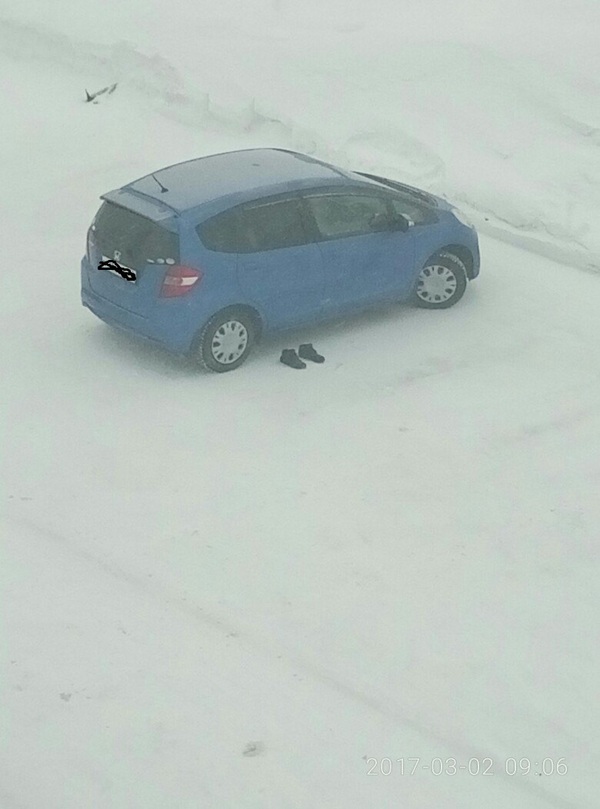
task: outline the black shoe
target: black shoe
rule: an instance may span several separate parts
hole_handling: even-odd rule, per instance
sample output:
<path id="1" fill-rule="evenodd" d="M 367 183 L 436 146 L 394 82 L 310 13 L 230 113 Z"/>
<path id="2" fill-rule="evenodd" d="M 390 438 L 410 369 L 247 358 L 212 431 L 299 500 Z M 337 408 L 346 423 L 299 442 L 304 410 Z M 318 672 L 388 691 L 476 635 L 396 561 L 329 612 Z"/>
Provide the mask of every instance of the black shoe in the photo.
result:
<path id="1" fill-rule="evenodd" d="M 298 353 L 299 357 L 318 363 L 323 363 L 325 360 L 323 356 L 317 353 L 312 344 L 302 344 L 299 348 Z"/>
<path id="2" fill-rule="evenodd" d="M 280 358 L 280 362 L 289 366 L 296 369 L 301 369 L 306 368 L 306 363 L 302 362 L 297 355 L 295 350 L 290 349 L 283 350 Z"/>

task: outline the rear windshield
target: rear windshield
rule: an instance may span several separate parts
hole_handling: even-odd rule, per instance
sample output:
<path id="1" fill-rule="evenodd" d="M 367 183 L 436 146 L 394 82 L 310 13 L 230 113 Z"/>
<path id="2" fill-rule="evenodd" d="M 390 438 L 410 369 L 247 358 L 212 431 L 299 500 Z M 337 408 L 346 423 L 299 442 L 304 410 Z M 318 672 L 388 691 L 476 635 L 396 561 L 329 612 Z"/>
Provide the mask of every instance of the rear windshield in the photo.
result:
<path id="1" fill-rule="evenodd" d="M 108 258 L 113 259 L 116 250 L 120 254 L 119 263 L 134 268 L 140 268 L 148 261 L 161 263 L 166 262 L 170 264 L 179 262 L 178 236 L 156 223 L 132 211 L 109 202 L 104 202 L 97 214 L 92 227 L 95 241 L 101 253 Z"/>

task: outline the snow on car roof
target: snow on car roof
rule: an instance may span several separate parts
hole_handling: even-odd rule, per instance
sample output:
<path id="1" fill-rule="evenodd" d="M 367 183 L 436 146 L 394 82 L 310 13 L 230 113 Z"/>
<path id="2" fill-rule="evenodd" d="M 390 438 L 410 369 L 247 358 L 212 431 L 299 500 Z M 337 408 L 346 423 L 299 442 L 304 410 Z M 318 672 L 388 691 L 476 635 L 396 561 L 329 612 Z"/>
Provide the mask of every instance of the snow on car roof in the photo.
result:
<path id="1" fill-rule="evenodd" d="M 201 157 L 161 169 L 124 186 L 123 190 L 131 190 L 153 198 L 180 212 L 232 194 L 255 191 L 285 184 L 302 186 L 311 181 L 322 184 L 338 181 L 346 175 L 340 170 L 305 155 L 278 149 L 249 149 Z M 162 191 L 161 186 L 168 190 Z"/>

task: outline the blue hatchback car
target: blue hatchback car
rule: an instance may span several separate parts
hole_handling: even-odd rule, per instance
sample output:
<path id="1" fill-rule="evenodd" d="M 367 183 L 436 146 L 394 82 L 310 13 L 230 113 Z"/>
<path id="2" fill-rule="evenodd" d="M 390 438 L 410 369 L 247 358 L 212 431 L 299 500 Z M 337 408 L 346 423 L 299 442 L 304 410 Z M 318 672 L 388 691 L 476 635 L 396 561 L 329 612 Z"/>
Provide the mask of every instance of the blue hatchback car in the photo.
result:
<path id="1" fill-rule="evenodd" d="M 468 282 L 478 276 L 480 261 L 476 231 L 457 210 L 440 198 L 395 181 L 368 174 L 348 171 L 299 153 L 273 148 L 229 152 L 195 159 L 159 170 L 105 195 L 87 235 L 87 252 L 81 263 L 82 303 L 102 320 L 160 344 L 174 352 L 191 355 L 204 366 L 218 373 L 235 369 L 245 361 L 261 334 L 325 320 L 390 301 L 410 301 L 425 308 L 440 309 L 453 305 L 463 296 Z"/>

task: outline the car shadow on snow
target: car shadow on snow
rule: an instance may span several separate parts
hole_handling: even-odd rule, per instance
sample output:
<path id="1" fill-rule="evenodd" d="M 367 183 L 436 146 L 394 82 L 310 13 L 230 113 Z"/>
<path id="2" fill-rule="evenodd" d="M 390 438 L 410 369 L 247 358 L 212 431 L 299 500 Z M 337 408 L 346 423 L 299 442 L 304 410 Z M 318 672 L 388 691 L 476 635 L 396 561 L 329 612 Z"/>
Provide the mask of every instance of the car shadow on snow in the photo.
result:
<path id="1" fill-rule="evenodd" d="M 90 343 L 90 351 L 96 351 L 118 362 L 130 366 L 138 372 L 140 369 L 172 378 L 189 378 L 203 372 L 189 358 L 173 354 L 160 346 L 103 323 L 97 323 L 87 330 L 86 336 Z"/>
<path id="2" fill-rule="evenodd" d="M 394 302 L 352 314 L 347 314 L 323 322 L 298 327 L 284 331 L 268 334 L 263 337 L 257 349 L 257 355 L 276 352 L 284 348 L 293 348 L 302 343 L 314 343 L 316 348 L 323 348 L 327 342 L 336 344 L 345 343 L 351 346 L 375 329 L 387 328 L 398 323 L 402 319 L 405 323 L 416 316 L 423 315 L 422 311 L 405 304 Z"/>
<path id="3" fill-rule="evenodd" d="M 260 339 L 247 363 L 237 369 L 239 373 L 252 368 L 256 361 L 261 365 L 278 362 L 283 348 L 297 348 L 302 343 L 313 343 L 316 349 L 327 356 L 328 348 L 334 348 L 339 354 L 339 348 L 343 345 L 345 353 L 355 350 L 363 340 L 373 336 L 373 332 L 395 327 L 401 321 L 406 328 L 417 319 L 426 319 L 430 313 L 404 303 L 396 302 L 318 323 L 266 334 Z M 202 368 L 189 357 L 173 354 L 160 346 L 105 324 L 100 323 L 86 330 L 86 335 L 94 349 L 138 370 L 142 369 L 172 378 L 190 378 L 216 375 Z M 452 316 L 453 309 L 433 313 L 435 322 Z M 460 305 L 454 311 L 458 312 Z"/>

